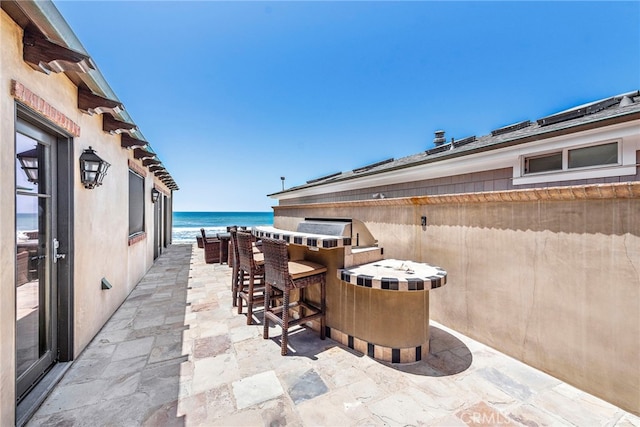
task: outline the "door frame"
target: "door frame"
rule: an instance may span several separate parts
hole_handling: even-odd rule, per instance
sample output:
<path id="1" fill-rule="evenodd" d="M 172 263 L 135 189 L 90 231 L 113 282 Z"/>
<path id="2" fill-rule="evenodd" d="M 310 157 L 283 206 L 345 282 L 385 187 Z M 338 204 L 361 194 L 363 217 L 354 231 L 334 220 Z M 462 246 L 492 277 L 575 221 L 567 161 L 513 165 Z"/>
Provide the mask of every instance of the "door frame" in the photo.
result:
<path id="1" fill-rule="evenodd" d="M 153 208 L 153 243 L 154 251 L 153 260 L 157 259 L 162 253 L 161 242 L 162 223 L 161 216 L 161 197 L 158 198 L 155 203 L 152 204 Z"/>
<path id="2" fill-rule="evenodd" d="M 51 178 L 55 183 L 52 188 L 55 193 L 51 197 L 56 197 L 57 207 L 56 212 L 51 212 L 53 224 L 53 229 L 57 230 L 56 237 L 60 243 L 59 252 L 67 254 L 64 262 L 58 262 L 54 271 L 56 276 L 51 279 L 56 283 L 57 297 L 53 303 L 57 306 L 56 324 L 51 326 L 55 329 L 57 349 L 55 349 L 57 362 L 68 362 L 73 360 L 74 348 L 74 315 L 73 277 L 74 265 L 74 236 L 73 229 L 74 171 L 75 160 L 73 154 L 73 140 L 72 136 L 17 101 L 14 120 L 15 125 L 14 136 L 18 129 L 18 121 L 22 121 L 44 132 L 54 136 L 57 150 L 55 173 Z M 33 401 L 40 400 L 40 396 L 28 396 L 43 388 L 39 384 L 48 382 L 46 372 L 39 380 L 38 385 L 31 388 L 22 399 L 20 405 L 26 400 Z"/>

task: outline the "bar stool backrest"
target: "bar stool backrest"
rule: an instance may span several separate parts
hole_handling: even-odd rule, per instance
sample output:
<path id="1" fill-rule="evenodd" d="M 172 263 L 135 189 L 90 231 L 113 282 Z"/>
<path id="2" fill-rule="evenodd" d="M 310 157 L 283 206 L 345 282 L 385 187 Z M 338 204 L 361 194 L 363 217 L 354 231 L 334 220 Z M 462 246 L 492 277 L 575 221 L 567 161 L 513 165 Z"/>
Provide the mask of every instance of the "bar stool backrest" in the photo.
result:
<path id="1" fill-rule="evenodd" d="M 240 268 L 246 271 L 256 271 L 256 266 L 253 254 L 252 244 L 253 236 L 249 233 L 237 231 L 236 235 L 237 239 L 237 250 L 239 258 L 239 264 Z"/>
<path id="2" fill-rule="evenodd" d="M 230 239 L 232 244 L 233 250 L 233 258 L 234 266 L 239 266 L 239 255 L 238 248 L 237 233 L 237 229 L 236 227 L 232 227 L 229 231 L 230 235 Z"/>
<path id="3" fill-rule="evenodd" d="M 286 242 L 283 240 L 267 238 L 262 238 L 262 246 L 264 257 L 265 281 L 271 285 L 281 289 L 288 287 L 292 287 L 291 278 L 288 267 L 288 254 Z"/>

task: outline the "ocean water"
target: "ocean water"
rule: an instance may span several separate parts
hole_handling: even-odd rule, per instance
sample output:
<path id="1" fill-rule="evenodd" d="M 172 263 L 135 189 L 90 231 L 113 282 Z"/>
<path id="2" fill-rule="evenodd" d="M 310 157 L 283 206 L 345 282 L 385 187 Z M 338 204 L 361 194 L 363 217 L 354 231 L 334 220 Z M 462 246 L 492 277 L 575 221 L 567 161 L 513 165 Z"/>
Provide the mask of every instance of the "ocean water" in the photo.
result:
<path id="1" fill-rule="evenodd" d="M 16 226 L 17 230 L 21 231 L 30 230 L 38 230 L 38 218 L 36 213 L 16 213 Z"/>
<path id="2" fill-rule="evenodd" d="M 172 243 L 196 243 L 196 236 L 200 236 L 200 229 L 204 228 L 207 235 L 213 236 L 217 233 L 226 232 L 226 228 L 233 225 L 250 227 L 257 226 L 273 226 L 273 212 L 173 212 L 173 220 Z"/>

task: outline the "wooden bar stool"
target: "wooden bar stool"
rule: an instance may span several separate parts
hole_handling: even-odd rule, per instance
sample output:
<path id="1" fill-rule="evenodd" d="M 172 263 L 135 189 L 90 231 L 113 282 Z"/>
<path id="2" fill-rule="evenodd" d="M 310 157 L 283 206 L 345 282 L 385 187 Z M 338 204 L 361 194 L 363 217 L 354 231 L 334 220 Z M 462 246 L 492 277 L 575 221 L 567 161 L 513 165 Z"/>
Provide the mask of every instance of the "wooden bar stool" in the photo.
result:
<path id="1" fill-rule="evenodd" d="M 326 267 L 306 260 L 294 261 L 289 261 L 286 242 L 281 240 L 262 238 L 262 247 L 264 255 L 265 293 L 265 302 L 264 327 L 263 338 L 268 340 L 268 330 L 270 320 L 282 327 L 281 352 L 283 356 L 287 354 L 288 334 L 289 327 L 298 325 L 316 319 L 320 319 L 320 338 L 325 340 L 326 286 Z M 321 288 L 320 308 L 304 299 L 304 288 L 318 283 Z M 271 307 L 271 301 L 272 287 L 281 290 L 283 294 L 282 305 L 277 307 Z M 299 300 L 290 303 L 290 292 L 294 289 L 300 289 Z M 289 309 L 300 306 L 299 318 L 290 319 Z"/>
<path id="2" fill-rule="evenodd" d="M 247 324 L 251 325 L 253 317 L 253 309 L 256 304 L 262 305 L 265 299 L 264 272 L 264 260 L 262 253 L 254 254 L 253 245 L 253 236 L 249 233 L 241 232 L 237 231 L 235 235 L 238 247 L 239 275 L 235 292 L 238 309 L 238 314 L 242 314 L 243 300 L 246 302 L 248 312 L 247 315 Z M 248 275 L 248 282 L 245 284 L 245 274 Z"/>

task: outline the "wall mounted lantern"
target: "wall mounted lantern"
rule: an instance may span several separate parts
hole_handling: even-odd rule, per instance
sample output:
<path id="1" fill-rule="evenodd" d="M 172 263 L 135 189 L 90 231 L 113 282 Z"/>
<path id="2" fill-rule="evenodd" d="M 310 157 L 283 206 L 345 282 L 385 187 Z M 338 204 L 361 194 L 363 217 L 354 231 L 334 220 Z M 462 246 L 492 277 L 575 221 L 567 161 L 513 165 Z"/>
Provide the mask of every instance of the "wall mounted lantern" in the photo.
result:
<path id="1" fill-rule="evenodd" d="M 102 185 L 102 181 L 110 164 L 98 156 L 90 145 L 89 149 L 85 149 L 80 157 L 80 164 L 81 180 L 85 188 L 90 189 Z"/>
<path id="2" fill-rule="evenodd" d="M 151 191 L 151 195 L 152 203 L 156 203 L 158 201 L 160 194 L 160 192 L 155 188 L 154 187 Z"/>
<path id="3" fill-rule="evenodd" d="M 33 148 L 33 149 L 17 154 L 17 157 L 20 163 L 21 167 L 24 171 L 27 177 L 28 181 L 34 184 L 38 184 L 38 152 L 37 148 Z"/>

